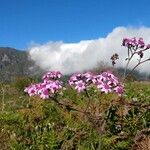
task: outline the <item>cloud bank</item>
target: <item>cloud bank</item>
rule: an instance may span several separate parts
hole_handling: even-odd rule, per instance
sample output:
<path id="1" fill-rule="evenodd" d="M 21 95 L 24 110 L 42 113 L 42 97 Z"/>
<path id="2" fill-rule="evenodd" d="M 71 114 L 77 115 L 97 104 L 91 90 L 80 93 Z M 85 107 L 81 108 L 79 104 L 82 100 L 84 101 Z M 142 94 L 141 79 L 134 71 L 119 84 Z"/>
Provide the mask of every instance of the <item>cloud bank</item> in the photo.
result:
<path id="1" fill-rule="evenodd" d="M 31 59 L 39 66 L 43 69 L 47 71 L 50 70 L 58 70 L 65 74 L 69 74 L 75 72 L 86 70 L 94 68 L 97 64 L 97 63 L 102 61 L 107 63 L 111 65 L 110 57 L 115 53 L 118 53 L 120 58 L 118 62 L 117 63 L 116 67 L 124 67 L 126 63 L 125 59 L 127 56 L 127 49 L 121 46 L 123 37 L 129 37 L 127 38 L 137 37 L 143 37 L 146 44 L 150 43 L 150 28 L 146 27 L 135 28 L 131 27 L 116 27 L 115 29 L 104 38 L 100 38 L 92 40 L 83 40 L 77 43 L 65 43 L 61 41 L 53 42 L 49 42 L 42 45 L 35 45 L 30 47 L 29 50 L 29 54 Z M 143 64 L 141 68 L 139 68 L 139 70 L 145 72 L 150 73 L 150 62 L 146 62 L 148 63 Z M 150 50 L 149 52 L 147 51 L 145 56 L 143 57 L 147 58 L 150 57 Z M 134 58 L 133 64 L 135 64 L 138 58 Z"/>

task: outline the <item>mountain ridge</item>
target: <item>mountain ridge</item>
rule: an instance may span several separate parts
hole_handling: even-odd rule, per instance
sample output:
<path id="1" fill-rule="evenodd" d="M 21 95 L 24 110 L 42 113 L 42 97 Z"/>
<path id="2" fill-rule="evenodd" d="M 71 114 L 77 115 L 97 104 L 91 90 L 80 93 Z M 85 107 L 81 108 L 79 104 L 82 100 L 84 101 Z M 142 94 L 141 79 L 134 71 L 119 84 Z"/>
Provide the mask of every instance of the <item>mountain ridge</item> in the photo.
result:
<path id="1" fill-rule="evenodd" d="M 9 82 L 13 81 L 16 77 L 28 76 L 32 76 L 38 72 L 35 73 L 35 70 L 40 70 L 34 63 L 33 61 L 29 59 L 28 52 L 26 51 L 22 51 L 14 48 L 8 47 L 0 47 L 0 82 Z"/>

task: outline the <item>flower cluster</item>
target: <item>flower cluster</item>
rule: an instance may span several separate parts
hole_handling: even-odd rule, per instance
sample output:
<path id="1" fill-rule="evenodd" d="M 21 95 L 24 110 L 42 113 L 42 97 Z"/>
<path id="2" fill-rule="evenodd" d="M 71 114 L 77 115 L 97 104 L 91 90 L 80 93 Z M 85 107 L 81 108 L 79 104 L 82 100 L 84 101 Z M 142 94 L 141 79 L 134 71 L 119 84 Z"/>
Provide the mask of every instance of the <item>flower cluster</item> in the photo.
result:
<path id="1" fill-rule="evenodd" d="M 106 72 L 104 72 L 98 75 L 97 75 L 96 79 L 96 83 L 95 84 L 99 90 L 100 89 L 102 92 L 106 93 L 115 92 L 120 95 L 123 94 L 124 89 L 123 85 L 119 82 L 118 78 L 110 72 L 108 71 Z"/>
<path id="2" fill-rule="evenodd" d="M 107 93 L 111 92 L 115 92 L 119 94 L 122 94 L 124 90 L 123 87 L 123 86 L 119 81 L 117 77 L 112 74 L 113 73 L 106 71 L 108 72 L 104 72 L 98 75 L 95 75 L 90 72 L 84 73 L 83 74 L 79 73 L 75 74 L 70 77 L 69 84 L 74 87 L 75 87 L 75 89 L 79 92 L 81 92 L 88 88 L 91 85 L 96 85 L 97 88 L 100 89 L 101 92 Z"/>
<path id="3" fill-rule="evenodd" d="M 43 75 L 42 80 L 46 81 L 50 79 L 51 80 L 56 80 L 62 77 L 62 76 L 61 72 L 57 71 L 49 71 L 51 72 L 47 72 L 47 73 Z"/>
<path id="4" fill-rule="evenodd" d="M 80 92 L 84 91 L 93 81 L 94 83 L 95 77 L 91 72 L 87 72 L 85 73 L 76 73 L 71 76 L 69 80 L 69 83 L 70 85 L 75 87 L 75 90 L 76 88 L 78 92 Z"/>
<path id="5" fill-rule="evenodd" d="M 90 72 L 82 73 L 77 73 L 72 75 L 69 80 L 69 84 L 72 86 L 79 92 L 85 91 L 89 86 L 94 85 L 102 92 L 107 93 L 111 92 L 115 92 L 119 94 L 122 94 L 123 92 L 123 85 L 119 82 L 118 78 L 113 75 L 112 73 L 107 71 L 97 75 L 94 75 L 94 74 Z M 31 84 L 30 86 L 26 87 L 24 91 L 28 93 L 30 97 L 31 96 L 38 95 L 42 98 L 44 99 L 48 99 L 51 96 L 59 91 L 62 87 L 62 82 L 58 80 L 62 75 L 60 72 L 56 71 L 52 71 L 47 73 L 42 77 L 42 80 L 43 82 L 35 84 Z"/>
<path id="6" fill-rule="evenodd" d="M 130 48 L 132 47 L 137 49 L 138 48 L 142 48 L 149 49 L 150 48 L 150 44 L 146 45 L 143 40 L 143 38 L 135 39 L 137 38 L 124 38 L 122 44 L 124 46 Z"/>
<path id="7" fill-rule="evenodd" d="M 36 95 L 41 95 L 39 96 L 43 99 L 47 99 L 52 95 L 62 88 L 62 82 L 57 79 L 59 78 L 63 75 L 58 71 L 53 71 L 46 73 L 42 78 L 43 82 L 41 83 L 35 84 L 29 85 L 31 86 L 26 87 L 24 91 L 28 93 L 30 97 L 31 96 Z"/>

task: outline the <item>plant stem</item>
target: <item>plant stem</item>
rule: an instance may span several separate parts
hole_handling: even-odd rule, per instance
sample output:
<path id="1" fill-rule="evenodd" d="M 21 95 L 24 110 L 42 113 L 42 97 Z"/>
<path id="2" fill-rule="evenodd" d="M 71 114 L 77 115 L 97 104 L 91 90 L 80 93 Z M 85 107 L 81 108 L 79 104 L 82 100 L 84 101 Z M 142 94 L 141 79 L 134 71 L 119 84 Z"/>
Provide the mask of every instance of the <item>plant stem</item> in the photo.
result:
<path id="1" fill-rule="evenodd" d="M 130 57 L 129 59 L 128 57 L 128 61 L 125 68 L 123 78 L 123 82 L 124 82 L 127 76 L 127 71 L 129 64 L 131 60 L 135 54 L 136 53 L 132 53 Z"/>
<path id="2" fill-rule="evenodd" d="M 88 99 L 88 102 L 86 108 L 84 112 L 86 113 L 90 104 L 91 100 L 90 96 L 87 90 L 85 88 L 85 92 Z"/>
<path id="3" fill-rule="evenodd" d="M 137 65 L 134 67 L 133 68 L 128 74 L 127 71 L 127 70 L 130 62 L 134 55 L 140 53 L 138 52 L 143 52 L 147 50 L 150 50 L 146 48 L 142 50 L 137 51 L 138 47 L 137 46 L 133 53 L 132 49 L 128 48 L 128 59 L 127 57 L 128 61 L 125 68 L 123 78 L 123 83 L 125 81 L 126 77 L 130 74 L 141 64 L 145 62 L 150 60 L 150 58 L 145 60 L 141 62 L 141 57 Z M 131 56 L 129 56 L 129 55 L 131 51 Z"/>
<path id="4" fill-rule="evenodd" d="M 5 92 L 4 88 L 2 86 L 2 112 L 4 110 L 5 104 L 4 102 Z"/>
<path id="5" fill-rule="evenodd" d="M 150 61 L 150 58 L 147 59 L 143 61 L 139 61 L 139 63 L 134 67 L 133 68 L 127 75 L 131 74 L 137 67 L 143 63 L 148 62 L 146 61 Z"/>
<path id="6" fill-rule="evenodd" d="M 81 112 L 79 113 L 84 113 L 84 112 L 78 109 L 73 107 L 73 106 L 59 102 L 56 97 L 50 97 L 51 99 L 52 100 L 58 105 L 63 108 L 64 108 L 69 111 L 73 110 L 74 111 Z"/>

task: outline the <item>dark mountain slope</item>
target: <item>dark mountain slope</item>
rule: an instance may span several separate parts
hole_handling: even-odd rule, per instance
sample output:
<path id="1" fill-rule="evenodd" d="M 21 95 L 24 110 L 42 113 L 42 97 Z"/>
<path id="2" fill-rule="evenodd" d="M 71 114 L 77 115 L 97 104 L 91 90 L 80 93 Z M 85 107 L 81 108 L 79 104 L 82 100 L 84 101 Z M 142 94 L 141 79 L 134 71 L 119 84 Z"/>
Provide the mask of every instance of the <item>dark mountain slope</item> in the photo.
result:
<path id="1" fill-rule="evenodd" d="M 34 64 L 30 59 L 29 61 L 27 52 L 23 51 L 20 51 L 12 48 L 6 47 L 0 47 L 0 82 L 9 82 L 16 78 L 16 77 L 23 76 L 29 76 L 33 74 L 33 68 Z"/>

